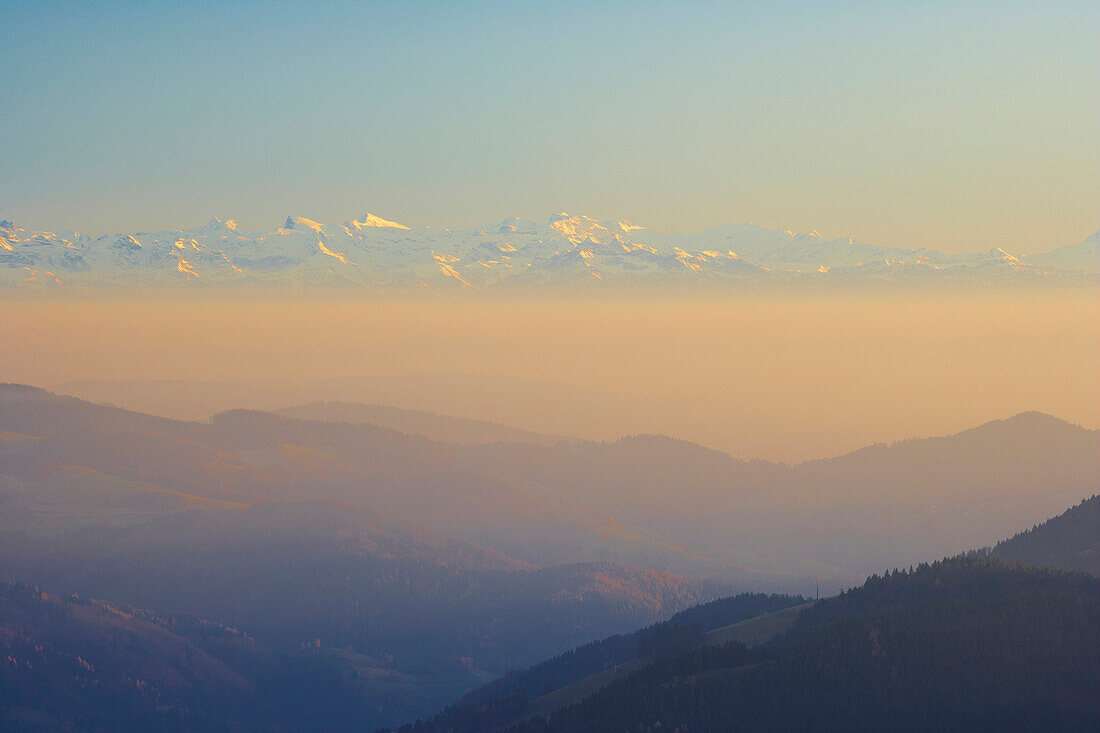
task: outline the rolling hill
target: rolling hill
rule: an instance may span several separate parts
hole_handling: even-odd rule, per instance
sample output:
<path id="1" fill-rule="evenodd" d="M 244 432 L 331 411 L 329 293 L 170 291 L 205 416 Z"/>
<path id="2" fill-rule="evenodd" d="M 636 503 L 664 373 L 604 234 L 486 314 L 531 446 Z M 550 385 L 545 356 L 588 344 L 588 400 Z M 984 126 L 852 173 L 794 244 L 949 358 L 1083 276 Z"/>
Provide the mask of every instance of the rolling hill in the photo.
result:
<path id="1" fill-rule="evenodd" d="M 661 436 L 633 436 L 610 442 L 571 441 L 548 445 L 505 443 L 466 445 L 432 440 L 373 425 L 309 421 L 243 410 L 221 413 L 206 423 L 169 420 L 93 404 L 28 388 L 0 388 L 0 427 L 15 437 L 0 444 L 4 473 L 10 480 L 65 486 L 110 481 L 186 497 L 232 503 L 319 500 L 353 504 L 539 565 L 600 561 L 660 569 L 754 589 L 807 592 L 819 574 L 828 593 L 851 584 L 878 568 L 905 565 L 999 540 L 1092 494 L 1100 471 L 1100 433 L 1036 413 L 1026 413 L 954 435 L 869 447 L 845 456 L 793 465 L 741 460 L 697 445 Z"/>
<path id="2" fill-rule="evenodd" d="M 626 525 L 680 539 L 694 552 L 745 566 L 810 577 L 862 573 L 964 551 L 976 541 L 990 544 L 1090 495 L 1100 474 L 1100 433 L 1037 413 L 1025 413 L 953 435 L 868 447 L 844 456 L 792 465 L 739 461 L 725 454 L 664 436 L 634 436 L 608 443 L 580 442 L 551 448 L 484 446 L 474 448 L 483 466 L 495 466 L 512 482 L 553 486 L 571 500 L 591 504 Z"/>
<path id="3" fill-rule="evenodd" d="M 310 651 L 288 656 L 274 655 L 241 631 L 200 618 L 159 615 L 147 610 L 70 595 L 57 596 L 23 583 L 0 582 L 0 728 L 21 732 L 56 730 L 106 731 L 127 730 L 309 730 L 320 724 L 331 730 L 354 730 L 373 713 L 369 704 L 342 677 L 339 670 L 323 663 Z"/>
<path id="4" fill-rule="evenodd" d="M 310 648 L 335 672 L 357 674 L 360 700 L 372 711 L 362 722 L 379 725 L 426 714 L 511 668 L 522 667 L 596 637 L 636 628 L 714 595 L 711 586 L 663 573 L 603 563 L 535 568 L 495 552 L 354 507 L 323 503 L 289 504 L 270 502 L 248 508 L 156 509 L 140 521 L 54 525 L 32 510 L 31 520 L 0 531 L 0 577 L 32 580 L 53 593 L 71 593 L 154 609 L 160 614 L 197 616 L 245 631 L 273 653 L 288 656 Z"/>
<path id="5" fill-rule="evenodd" d="M 454 417 L 430 412 L 378 405 L 337 402 L 316 402 L 277 410 L 276 414 L 301 420 L 375 425 L 434 440 L 458 444 L 478 444 L 500 442 L 551 446 L 561 441 L 571 439 L 564 436 L 548 435 L 520 429 L 488 421 Z"/>
<path id="6" fill-rule="evenodd" d="M 503 487 L 447 480 L 449 446 L 371 426 L 307 423 L 261 413 L 230 413 L 208 424 L 171 421 L 53 396 L 33 389 L 8 387 L 0 389 L 0 577 L 29 580 L 57 594 L 74 592 L 171 614 L 189 614 L 245 630 L 272 651 L 286 655 L 310 644 L 332 669 L 358 675 L 358 698 L 373 711 L 364 720 L 377 725 L 427 713 L 510 668 L 521 667 L 596 637 L 637 628 L 716 594 L 716 586 L 657 571 L 604 562 L 533 566 L 503 553 L 333 498 L 372 499 L 353 490 L 374 485 L 374 502 L 413 487 L 426 507 L 434 493 L 465 485 L 482 493 L 454 497 L 456 506 L 478 496 L 511 508 L 517 521 L 538 505 Z M 474 505 L 451 516 L 474 517 L 480 510 Z"/>

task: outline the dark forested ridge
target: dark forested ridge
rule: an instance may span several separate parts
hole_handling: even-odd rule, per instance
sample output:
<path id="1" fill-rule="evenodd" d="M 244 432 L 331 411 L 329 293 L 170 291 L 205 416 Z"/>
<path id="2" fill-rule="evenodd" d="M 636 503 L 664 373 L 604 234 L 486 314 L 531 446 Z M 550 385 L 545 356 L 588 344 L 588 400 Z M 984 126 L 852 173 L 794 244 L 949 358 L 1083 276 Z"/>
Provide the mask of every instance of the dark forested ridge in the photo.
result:
<path id="1" fill-rule="evenodd" d="M 652 635 L 672 629 L 687 629 L 693 626 L 702 632 L 807 602 L 803 597 L 774 594 L 740 594 L 697 605 L 675 614 L 667 621 L 655 624 L 628 634 L 616 634 L 581 646 L 526 669 L 510 673 L 464 696 L 455 707 L 484 704 L 519 693 L 528 698 L 534 698 L 640 656 L 652 656 Z"/>
<path id="2" fill-rule="evenodd" d="M 1046 566 L 1087 572 L 1095 576 L 1100 576 L 1100 496 L 1094 495 L 1063 513 L 998 544 L 993 548 L 992 553 L 1002 559 L 1019 561 L 1038 566 Z"/>
<path id="3" fill-rule="evenodd" d="M 970 557 L 959 556 L 931 563 L 923 563 L 910 571 L 894 570 L 882 575 L 872 575 L 862 586 L 819 601 L 802 612 L 791 634 L 797 634 L 839 620 L 887 611 L 902 610 L 929 604 L 995 598 L 1009 598 L 1030 594 L 1065 595 L 1084 598 L 1100 598 L 1100 581 L 1081 573 L 1065 572 L 1015 563 L 1006 563 L 992 557 L 978 555 Z"/>
<path id="4" fill-rule="evenodd" d="M 1100 704 L 1096 699 L 1100 673 L 1100 601 L 1040 594 L 1011 599 L 995 598 L 930 605 L 834 622 L 782 649 L 753 653 L 735 644 L 710 654 L 703 647 L 646 669 L 574 706 L 515 728 L 524 731 L 686 730 L 697 731 L 758 730 L 1095 730 L 1100 721 Z"/>
<path id="5" fill-rule="evenodd" d="M 523 690 L 487 703 L 452 709 L 434 719 L 405 727 L 403 733 L 446 731 L 454 733 L 501 729 L 518 732 L 569 731 L 882 730 L 1096 730 L 1100 714 L 1100 581 L 1085 575 L 1004 563 L 991 557 L 959 557 L 870 578 L 863 586 L 804 610 L 793 628 L 767 645 L 751 650 L 738 643 L 697 647 L 662 657 L 599 689 L 581 701 L 541 717 Z"/>
<path id="6" fill-rule="evenodd" d="M 747 619 L 806 603 L 809 599 L 799 596 L 777 594 L 745 593 L 699 604 L 674 614 L 666 623 L 673 624 L 681 624 L 698 623 L 705 632 Z"/>

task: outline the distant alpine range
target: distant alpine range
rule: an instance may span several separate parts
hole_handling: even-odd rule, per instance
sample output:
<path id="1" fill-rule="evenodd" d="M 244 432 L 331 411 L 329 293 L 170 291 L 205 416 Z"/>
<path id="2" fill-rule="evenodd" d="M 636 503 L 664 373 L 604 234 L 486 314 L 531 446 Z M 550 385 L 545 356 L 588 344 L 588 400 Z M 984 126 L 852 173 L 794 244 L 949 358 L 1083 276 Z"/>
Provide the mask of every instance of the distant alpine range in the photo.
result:
<path id="1" fill-rule="evenodd" d="M 0 220 L 0 287 L 7 289 L 138 287 L 301 289 L 332 288 L 407 291 L 601 290 L 610 288 L 734 290 L 755 284 L 791 283 L 876 284 L 910 284 L 920 286 L 1095 284 L 1100 281 L 1100 230 L 1082 241 L 1039 254 L 1016 256 L 996 247 L 986 253 L 954 254 L 927 248 L 909 249 L 864 244 L 849 237 L 829 240 L 818 234 L 770 229 L 749 224 L 719 227 L 691 235 L 657 233 L 625 221 L 599 221 L 588 216 L 560 213 L 543 223 L 513 218 L 488 227 L 466 230 L 408 226 L 369 214 L 337 224 L 324 224 L 299 216 L 289 216 L 281 226 L 269 232 L 242 232 L 233 220 L 215 218 L 199 228 L 93 237 L 82 233 L 33 231 Z"/>

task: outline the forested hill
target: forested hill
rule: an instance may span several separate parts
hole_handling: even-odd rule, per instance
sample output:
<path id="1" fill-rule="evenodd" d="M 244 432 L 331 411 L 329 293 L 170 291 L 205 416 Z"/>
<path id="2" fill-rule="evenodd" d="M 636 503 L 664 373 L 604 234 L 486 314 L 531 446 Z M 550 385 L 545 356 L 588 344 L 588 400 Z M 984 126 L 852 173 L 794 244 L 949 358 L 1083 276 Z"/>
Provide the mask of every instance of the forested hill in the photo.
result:
<path id="1" fill-rule="evenodd" d="M 804 598 L 797 596 L 757 594 L 747 593 L 720 599 L 688 608 L 674 615 L 666 622 L 655 624 L 632 633 L 613 635 L 576 648 L 526 669 L 509 674 L 469 693 L 456 704 L 458 708 L 473 705 L 483 705 L 519 692 L 529 698 L 534 698 L 639 656 L 640 645 L 644 648 L 646 639 L 661 635 L 669 628 L 696 626 L 699 632 L 704 632 L 747 619 L 807 602 Z"/>
<path id="2" fill-rule="evenodd" d="M 1000 543 L 993 549 L 993 554 L 1003 559 L 1024 562 L 1034 565 L 1084 571 L 1100 577 L 1100 496 L 1094 495 L 1060 515 Z"/>
<path id="3" fill-rule="evenodd" d="M 778 730 L 1000 730 L 1096 730 L 1100 722 L 1100 705 L 1095 698 L 1100 680 L 1100 602 L 1040 594 L 1017 599 L 996 598 L 931 605 L 837 622 L 770 656 L 752 653 L 737 645 L 714 649 L 704 647 L 661 661 L 577 705 L 513 729 L 519 731 L 691 730 L 697 731 Z"/>
<path id="4" fill-rule="evenodd" d="M 990 598 L 1011 598 L 1034 594 L 1065 595 L 1075 597 L 1100 599 L 1100 582 L 1085 574 L 1004 562 L 996 558 L 981 555 L 972 557 L 956 557 L 919 565 L 916 569 L 891 571 L 883 575 L 872 575 L 862 586 L 820 601 L 802 612 L 791 634 L 796 635 L 835 621 L 889 611 L 903 610 L 929 604 L 957 601 L 977 601 Z"/>
<path id="5" fill-rule="evenodd" d="M 504 727 L 514 733 L 541 733 L 545 731 L 928 730 L 1097 730 L 1100 718 L 1100 581 L 1087 575 L 1008 564 L 991 557 L 951 559 L 869 579 L 864 586 L 805 610 L 791 632 L 753 651 L 741 645 L 701 646 L 656 660 L 573 705 L 555 711 L 547 718 L 532 716 L 530 704 L 520 692 L 489 705 L 452 712 L 450 717 L 406 727 L 405 731 L 481 731 Z"/>

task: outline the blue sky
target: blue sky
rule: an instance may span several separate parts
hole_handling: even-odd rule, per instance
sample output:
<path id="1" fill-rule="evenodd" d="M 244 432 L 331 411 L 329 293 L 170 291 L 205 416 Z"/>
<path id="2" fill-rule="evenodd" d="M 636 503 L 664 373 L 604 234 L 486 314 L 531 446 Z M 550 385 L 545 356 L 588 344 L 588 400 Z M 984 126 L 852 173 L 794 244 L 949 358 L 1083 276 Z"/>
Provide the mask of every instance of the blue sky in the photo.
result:
<path id="1" fill-rule="evenodd" d="M 1100 7 L 1094 3 L 424 3 L 4 3 L 0 3 L 5 42 L 0 50 L 0 216 L 31 228 L 126 231 L 197 225 L 215 215 L 236 218 L 245 229 L 270 229 L 290 214 L 341 221 L 368 211 L 409 224 L 477 226 L 515 215 L 541 219 L 558 210 L 634 220 L 662 231 L 693 231 L 742 220 L 888 244 L 962 250 L 1039 251 L 1080 240 L 1100 226 Z"/>

